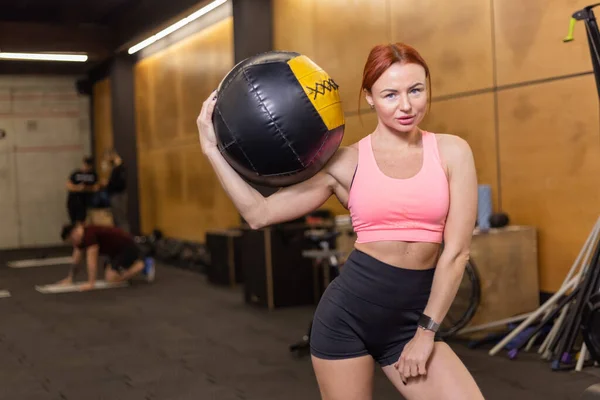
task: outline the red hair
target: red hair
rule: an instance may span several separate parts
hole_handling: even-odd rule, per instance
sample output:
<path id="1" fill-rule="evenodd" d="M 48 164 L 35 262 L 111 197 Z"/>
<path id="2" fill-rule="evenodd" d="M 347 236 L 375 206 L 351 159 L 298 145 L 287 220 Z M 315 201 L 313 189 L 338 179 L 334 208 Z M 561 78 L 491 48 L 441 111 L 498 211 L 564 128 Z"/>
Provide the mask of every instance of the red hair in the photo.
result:
<path id="1" fill-rule="evenodd" d="M 394 63 L 399 62 L 402 64 L 417 64 L 422 66 L 425 71 L 427 80 L 428 102 L 430 105 L 431 95 L 431 83 L 429 67 L 416 49 L 403 43 L 394 43 L 385 45 L 377 45 L 371 49 L 364 68 L 361 90 L 359 97 L 359 113 L 360 111 L 360 100 L 364 90 L 370 92 L 373 85 L 386 70 Z"/>

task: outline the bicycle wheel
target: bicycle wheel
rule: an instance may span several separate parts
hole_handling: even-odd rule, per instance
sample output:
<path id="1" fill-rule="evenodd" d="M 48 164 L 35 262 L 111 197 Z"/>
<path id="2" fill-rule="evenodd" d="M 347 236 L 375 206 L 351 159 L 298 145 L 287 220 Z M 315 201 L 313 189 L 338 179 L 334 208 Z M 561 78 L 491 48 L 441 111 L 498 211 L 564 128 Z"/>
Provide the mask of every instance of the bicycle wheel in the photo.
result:
<path id="1" fill-rule="evenodd" d="M 438 332 L 439 336 L 443 338 L 447 338 L 452 336 L 470 322 L 479 306 L 481 294 L 480 281 L 476 267 L 472 260 L 468 260 L 461 283 L 456 296 L 445 318 L 442 323 Z"/>

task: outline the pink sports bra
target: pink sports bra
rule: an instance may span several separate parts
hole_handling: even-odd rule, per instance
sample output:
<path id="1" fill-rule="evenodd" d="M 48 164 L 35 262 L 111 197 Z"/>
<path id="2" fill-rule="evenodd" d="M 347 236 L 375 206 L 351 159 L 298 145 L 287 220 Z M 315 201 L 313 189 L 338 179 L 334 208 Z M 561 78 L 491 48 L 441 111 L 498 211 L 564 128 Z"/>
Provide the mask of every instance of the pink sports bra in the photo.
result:
<path id="1" fill-rule="evenodd" d="M 439 155 L 436 137 L 433 133 L 422 131 L 423 160 L 421 170 L 409 179 L 397 179 L 389 177 L 380 170 L 376 162 L 371 145 L 371 134 L 359 141 L 359 149 L 358 166 L 350 190 L 348 204 L 354 229 L 357 235 L 357 243 L 380 241 L 430 242 L 441 243 L 450 200 L 448 181 Z"/>

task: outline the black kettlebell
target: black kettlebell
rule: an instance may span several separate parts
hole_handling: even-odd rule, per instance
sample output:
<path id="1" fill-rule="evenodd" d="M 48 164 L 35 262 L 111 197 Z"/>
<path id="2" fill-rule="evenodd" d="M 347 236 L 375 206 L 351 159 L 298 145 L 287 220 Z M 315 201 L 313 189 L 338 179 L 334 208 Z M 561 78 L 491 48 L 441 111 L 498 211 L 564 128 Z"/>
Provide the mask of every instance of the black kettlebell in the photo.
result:
<path id="1" fill-rule="evenodd" d="M 491 228 L 500 228 L 504 227 L 508 225 L 510 221 L 508 215 L 505 213 L 495 213 L 490 216 L 489 220 Z"/>

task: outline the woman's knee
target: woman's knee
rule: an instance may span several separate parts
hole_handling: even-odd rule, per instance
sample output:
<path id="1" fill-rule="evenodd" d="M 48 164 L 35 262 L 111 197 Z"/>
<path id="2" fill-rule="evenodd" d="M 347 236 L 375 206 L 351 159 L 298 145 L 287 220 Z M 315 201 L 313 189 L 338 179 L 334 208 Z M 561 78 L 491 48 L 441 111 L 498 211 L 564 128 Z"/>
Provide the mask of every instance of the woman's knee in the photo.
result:
<path id="1" fill-rule="evenodd" d="M 119 280 L 120 276 L 118 272 L 114 270 L 109 266 L 105 269 L 104 277 L 107 282 L 114 282 Z"/>

